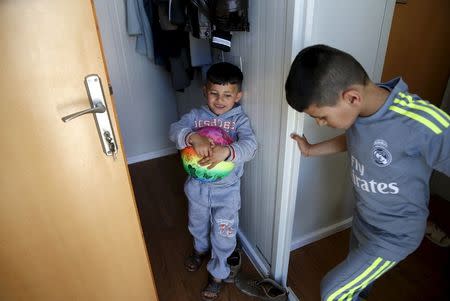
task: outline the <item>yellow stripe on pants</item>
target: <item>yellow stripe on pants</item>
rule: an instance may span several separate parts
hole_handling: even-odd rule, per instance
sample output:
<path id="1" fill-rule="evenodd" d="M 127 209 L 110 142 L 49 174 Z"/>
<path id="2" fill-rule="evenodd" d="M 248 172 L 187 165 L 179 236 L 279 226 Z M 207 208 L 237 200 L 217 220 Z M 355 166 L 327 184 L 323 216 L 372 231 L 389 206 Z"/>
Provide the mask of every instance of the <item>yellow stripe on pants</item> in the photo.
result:
<path id="1" fill-rule="evenodd" d="M 383 259 L 379 257 L 366 269 L 366 270 L 353 280 L 341 288 L 336 291 L 325 300 L 328 301 L 333 301 L 334 299 L 345 291 L 350 289 L 351 287 L 355 285 L 363 279 L 375 269 L 380 263 Z"/>
<path id="2" fill-rule="evenodd" d="M 382 274 L 388 270 L 394 265 L 395 265 L 395 262 L 386 261 L 375 273 L 361 284 L 349 291 L 346 301 L 351 301 L 355 292 L 359 289 L 359 290 L 363 290 L 365 288 L 372 282 L 379 278 Z M 346 296 L 344 296 L 339 299 L 339 301 L 343 301 L 345 297 Z"/>

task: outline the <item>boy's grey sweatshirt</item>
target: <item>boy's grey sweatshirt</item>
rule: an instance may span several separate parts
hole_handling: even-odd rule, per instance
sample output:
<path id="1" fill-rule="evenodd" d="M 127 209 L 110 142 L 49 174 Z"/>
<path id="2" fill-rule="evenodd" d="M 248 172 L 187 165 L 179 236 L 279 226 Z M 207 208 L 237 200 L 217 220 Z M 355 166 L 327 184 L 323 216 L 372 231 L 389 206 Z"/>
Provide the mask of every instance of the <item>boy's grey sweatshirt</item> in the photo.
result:
<path id="1" fill-rule="evenodd" d="M 257 147 L 257 143 L 255 135 L 251 127 L 249 118 L 243 111 L 241 106 L 238 104 L 229 111 L 221 115 L 217 115 L 212 112 L 207 105 L 192 110 L 188 113 L 183 115 L 181 119 L 170 126 L 170 140 L 176 143 L 177 149 L 183 149 L 189 145 L 187 144 L 188 136 L 197 129 L 207 126 L 216 126 L 221 128 L 227 132 L 234 141 L 230 146 L 231 153 L 227 161 L 231 161 L 235 163 L 235 167 L 231 173 L 223 179 L 212 183 L 205 183 L 205 185 L 220 186 L 225 186 L 230 185 L 239 180 L 243 173 L 243 168 L 244 162 L 251 160 L 255 155 Z"/>
<path id="2" fill-rule="evenodd" d="M 369 254 L 396 261 L 403 259 L 418 247 L 424 236 L 428 212 L 429 190 L 429 179 L 433 168 L 450 176 L 450 117 L 438 108 L 408 92 L 408 86 L 398 78 L 378 85 L 391 91 L 384 105 L 373 115 L 366 117 L 360 117 L 346 133 L 351 166 L 351 173 L 356 199 L 356 206 L 354 214 L 352 231 Z"/>

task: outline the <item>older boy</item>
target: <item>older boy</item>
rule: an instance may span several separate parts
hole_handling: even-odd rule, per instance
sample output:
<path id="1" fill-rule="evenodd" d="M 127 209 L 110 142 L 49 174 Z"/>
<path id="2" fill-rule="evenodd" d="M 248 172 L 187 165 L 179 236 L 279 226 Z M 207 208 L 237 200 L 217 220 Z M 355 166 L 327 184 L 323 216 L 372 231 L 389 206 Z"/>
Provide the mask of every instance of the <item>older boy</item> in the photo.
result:
<path id="1" fill-rule="evenodd" d="M 352 56 L 337 49 L 322 45 L 316 45 L 303 49 L 295 58 L 285 85 L 288 104 L 300 112 L 304 112 L 313 117 L 320 126 L 326 125 L 335 128 L 345 129 L 346 133 L 321 143 L 311 144 L 303 137 L 293 134 L 303 156 L 314 156 L 331 154 L 348 150 L 352 171 L 351 175 L 356 199 L 349 254 L 346 259 L 326 275 L 321 284 L 321 300 L 364 300 L 373 282 L 416 249 L 424 236 L 428 212 L 429 180 L 432 168 L 450 175 L 450 117 L 443 111 L 407 91 L 407 85 L 399 78 L 378 85 L 371 82 L 363 68 Z"/>
<path id="2" fill-rule="evenodd" d="M 235 162 L 235 167 L 231 174 L 219 181 L 210 183 L 203 183 L 189 176 L 185 184 L 185 192 L 189 201 L 189 229 L 194 239 L 194 253 L 186 259 L 185 265 L 188 271 L 196 271 L 200 266 L 204 257 L 211 249 L 211 258 L 208 263 L 207 269 L 210 275 L 208 283 L 201 295 L 204 301 L 217 299 L 223 279 L 228 282 L 230 271 L 227 259 L 233 252 L 236 246 L 236 232 L 238 228 L 238 211 L 240 207 L 240 178 L 243 173 L 244 162 L 251 160 L 255 154 L 257 146 L 256 138 L 250 125 L 250 121 L 239 104 L 242 94 L 241 88 L 243 79 L 242 73 L 238 67 L 228 63 L 219 63 L 210 67 L 207 73 L 207 83 L 204 88 L 204 94 L 207 99 L 207 106 L 195 109 L 183 116 L 181 120 L 171 125 L 170 137 L 176 144 L 178 149 L 182 149 L 188 146 L 193 146 L 195 151 L 203 158 L 198 162 L 211 168 L 223 160 Z M 213 145 L 208 138 L 195 133 L 195 130 L 205 126 L 219 126 L 228 133 L 234 142 L 228 146 Z"/>

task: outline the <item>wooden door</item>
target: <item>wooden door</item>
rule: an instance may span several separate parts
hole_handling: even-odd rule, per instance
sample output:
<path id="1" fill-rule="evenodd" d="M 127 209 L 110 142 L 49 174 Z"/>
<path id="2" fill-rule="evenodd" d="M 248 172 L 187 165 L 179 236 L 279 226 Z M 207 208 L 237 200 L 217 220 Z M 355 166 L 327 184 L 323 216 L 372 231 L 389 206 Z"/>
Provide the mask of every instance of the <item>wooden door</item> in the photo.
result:
<path id="1" fill-rule="evenodd" d="M 405 4 L 396 4 L 391 27 L 383 72 L 382 81 L 387 81 L 395 77 L 400 76 L 407 82 L 410 91 L 429 101 L 435 105 L 440 106 L 449 79 L 450 63 L 450 1 L 444 0 L 423 1 L 419 0 L 410 0 Z"/>
<path id="2" fill-rule="evenodd" d="M 87 74 L 98 74 L 103 83 L 103 90 L 107 91 L 107 77 L 95 21 L 95 15 L 91 1 L 53 0 L 0 0 L 0 7 L 0 201 L 0 300 L 84 300 L 157 300 L 156 293 L 125 160 L 114 105 L 109 95 L 105 96 L 119 148 L 117 159 L 104 155 L 93 116 L 85 115 L 66 123 L 61 122 L 61 117 L 90 107 L 83 81 Z"/>

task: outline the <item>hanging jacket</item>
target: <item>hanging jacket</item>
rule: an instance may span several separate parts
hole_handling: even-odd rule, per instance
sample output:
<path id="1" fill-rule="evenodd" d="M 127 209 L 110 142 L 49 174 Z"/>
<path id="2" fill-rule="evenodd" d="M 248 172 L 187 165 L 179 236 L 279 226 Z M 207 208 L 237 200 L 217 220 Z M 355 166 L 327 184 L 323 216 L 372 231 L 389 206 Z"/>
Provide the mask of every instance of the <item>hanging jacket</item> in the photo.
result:
<path id="1" fill-rule="evenodd" d="M 161 6 L 165 8 L 167 12 L 168 18 L 169 19 L 171 24 L 179 26 L 184 26 L 187 20 L 186 17 L 186 6 L 189 0 L 152 0 L 155 5 Z"/>
<path id="2" fill-rule="evenodd" d="M 198 10 L 201 13 L 208 17 L 211 23 L 217 30 L 224 31 L 249 31 L 248 12 L 248 0 L 191 0 L 191 5 L 195 6 Z"/>
<path id="3" fill-rule="evenodd" d="M 218 30 L 227 31 L 249 31 L 248 14 L 248 0 L 214 0 L 214 8 L 212 16 L 213 23 Z"/>
<path id="4" fill-rule="evenodd" d="M 150 14 L 146 11 L 147 5 L 150 0 L 127 0 L 125 4 L 126 10 L 127 31 L 130 36 L 136 36 L 136 50 L 139 54 L 147 56 L 150 60 L 154 60 L 153 45 L 153 39 L 151 31 L 150 24 L 152 21 L 152 15 L 150 10 Z"/>

